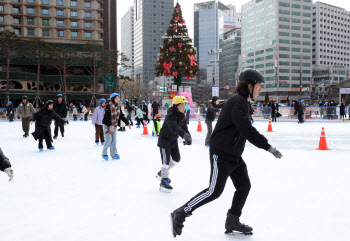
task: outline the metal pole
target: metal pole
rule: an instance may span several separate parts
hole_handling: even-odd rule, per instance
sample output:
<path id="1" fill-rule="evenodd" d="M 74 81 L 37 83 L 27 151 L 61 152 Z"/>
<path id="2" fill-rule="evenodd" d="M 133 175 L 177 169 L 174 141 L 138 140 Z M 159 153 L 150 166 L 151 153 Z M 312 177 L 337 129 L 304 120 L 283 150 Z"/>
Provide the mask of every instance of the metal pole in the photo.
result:
<path id="1" fill-rule="evenodd" d="M 300 80 L 299 95 L 299 101 L 301 101 L 301 95 L 302 81 L 302 55 L 301 53 L 300 60 Z"/>

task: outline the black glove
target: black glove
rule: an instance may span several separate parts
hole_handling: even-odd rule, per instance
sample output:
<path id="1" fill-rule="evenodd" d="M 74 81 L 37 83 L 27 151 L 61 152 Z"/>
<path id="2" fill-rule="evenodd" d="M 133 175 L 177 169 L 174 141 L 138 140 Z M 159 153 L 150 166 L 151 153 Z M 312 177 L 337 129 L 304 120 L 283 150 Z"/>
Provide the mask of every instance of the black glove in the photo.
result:
<path id="1" fill-rule="evenodd" d="M 65 120 L 64 125 L 64 126 L 69 124 L 69 121 L 67 119 L 63 119 Z"/>
<path id="2" fill-rule="evenodd" d="M 273 154 L 276 158 L 281 158 L 282 156 L 282 154 L 275 148 L 271 146 L 268 150 L 269 152 Z"/>
<path id="3" fill-rule="evenodd" d="M 20 118 L 20 116 L 16 116 L 18 117 L 19 120 Z"/>
<path id="4" fill-rule="evenodd" d="M 192 143 L 192 139 L 190 135 L 191 134 L 185 133 L 183 136 L 184 141 L 184 145 L 191 145 Z"/>

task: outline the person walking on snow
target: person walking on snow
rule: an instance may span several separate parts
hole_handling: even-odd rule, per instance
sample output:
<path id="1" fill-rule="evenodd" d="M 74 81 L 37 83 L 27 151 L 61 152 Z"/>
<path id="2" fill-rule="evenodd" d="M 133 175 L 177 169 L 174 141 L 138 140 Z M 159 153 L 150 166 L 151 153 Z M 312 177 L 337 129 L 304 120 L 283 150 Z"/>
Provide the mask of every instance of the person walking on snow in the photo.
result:
<path id="1" fill-rule="evenodd" d="M 126 118 L 129 122 L 131 125 L 132 127 L 133 125 L 133 123 L 131 117 L 133 109 L 133 108 L 129 102 L 128 99 L 125 99 L 125 109 L 127 110 L 128 114 Z"/>
<path id="2" fill-rule="evenodd" d="M 126 131 L 125 128 L 125 123 L 119 119 L 118 124 L 118 126 L 121 127 L 117 130 L 120 131 Z M 119 100 L 118 105 L 120 108 L 121 113 L 125 116 L 126 116 L 125 111 L 123 104 L 123 103 L 124 102 L 120 101 Z"/>
<path id="3" fill-rule="evenodd" d="M 96 108 L 93 114 L 92 123 L 95 127 L 95 141 L 96 145 L 98 145 L 100 140 L 102 145 L 104 145 L 105 140 L 104 136 L 103 123 L 102 123 L 104 116 L 105 112 L 106 100 L 102 98 L 102 99 L 99 100 L 100 106 Z"/>
<path id="4" fill-rule="evenodd" d="M 149 124 L 152 117 L 152 105 L 149 100 L 148 102 L 147 100 L 148 113 L 148 117 L 147 115 L 148 120 L 148 124 Z"/>
<path id="5" fill-rule="evenodd" d="M 105 114 L 102 122 L 103 124 L 103 129 L 105 133 L 105 142 L 102 153 L 102 158 L 108 161 L 109 157 L 107 154 L 108 148 L 110 148 L 110 154 L 113 159 L 120 159 L 120 155 L 118 154 L 117 147 L 117 137 L 117 133 L 116 129 L 118 124 L 118 120 L 120 119 L 125 122 L 125 124 L 129 126 L 130 130 L 132 128 L 122 112 L 120 111 L 120 107 L 118 106 L 119 98 L 119 94 L 115 93 L 114 93 L 110 95 L 111 102 L 109 102 L 106 106 L 105 110 Z"/>
<path id="6" fill-rule="evenodd" d="M 67 117 L 67 109 L 65 101 L 63 100 L 63 96 L 62 94 L 58 94 L 57 96 L 58 100 L 55 103 L 53 107 L 53 109 L 57 115 L 64 119 Z M 53 139 L 57 139 L 58 135 L 58 129 L 60 129 L 61 135 L 63 138 L 64 136 L 64 125 L 59 122 L 55 121 L 55 124 L 54 135 Z"/>
<path id="7" fill-rule="evenodd" d="M 187 127 L 185 113 L 186 105 L 188 102 L 186 98 L 182 96 L 175 96 L 172 100 L 172 106 L 173 107 L 169 108 L 162 127 L 160 131 L 157 145 L 160 149 L 161 161 L 162 161 L 161 170 L 158 172 L 156 177 L 161 180 L 160 187 L 160 191 L 167 192 L 171 192 L 173 188 L 170 184 L 169 173 L 170 169 L 180 162 L 180 153 L 177 140 L 179 136 L 184 139 L 184 145 L 192 145 L 192 139 Z"/>
<path id="8" fill-rule="evenodd" d="M 135 118 L 136 122 L 137 120 L 136 128 L 140 128 L 140 124 L 142 124 L 144 128 L 144 122 L 143 118 L 144 114 L 141 109 L 136 106 L 134 108 L 136 113 Z"/>
<path id="9" fill-rule="evenodd" d="M 14 120 L 14 109 L 13 105 L 11 101 L 9 101 L 8 104 L 6 111 L 6 113 L 9 119 L 9 122 L 13 122 Z"/>
<path id="10" fill-rule="evenodd" d="M 216 113 L 220 111 L 220 108 L 224 105 L 220 105 L 219 107 L 218 103 L 219 97 L 213 95 L 211 103 L 208 106 L 206 114 L 206 118 L 205 122 L 207 126 L 207 135 L 205 141 L 205 146 L 209 147 L 210 140 L 212 133 L 212 123 L 214 122 L 216 115 Z"/>
<path id="11" fill-rule="evenodd" d="M 24 136 L 25 138 L 29 136 L 30 124 L 30 116 L 36 112 L 32 104 L 28 102 L 28 97 L 23 95 L 21 104 L 18 106 L 17 111 L 18 119 L 21 115 L 22 123 L 22 128 L 24 132 L 23 138 Z"/>
<path id="12" fill-rule="evenodd" d="M 0 146 L 0 171 L 4 172 L 10 177 L 9 182 L 12 182 L 14 175 L 14 171 L 13 171 L 10 163 L 9 160 L 4 154 Z"/>
<path id="13" fill-rule="evenodd" d="M 40 151 L 43 151 L 43 139 L 45 139 L 46 145 L 48 150 L 53 150 L 56 149 L 52 145 L 51 130 L 50 126 L 53 119 L 59 124 L 66 125 L 68 124 L 68 120 L 64 119 L 63 119 L 58 115 L 57 115 L 53 109 L 54 102 L 52 100 L 48 100 L 43 108 L 31 116 L 31 121 L 35 122 L 35 130 L 32 134 L 35 140 L 39 140 L 39 144 L 38 147 Z"/>
<path id="14" fill-rule="evenodd" d="M 251 187 L 251 185 L 246 164 L 242 158 L 247 140 L 257 147 L 270 152 L 277 158 L 281 158 L 282 154 L 268 143 L 267 139 L 262 135 L 252 126 L 248 103 L 250 99 L 254 100 L 259 94 L 261 90 L 261 84 L 265 81 L 263 75 L 258 71 L 251 69 L 246 69 L 240 73 L 239 79 L 240 82 L 236 88 L 236 94 L 231 97 L 225 104 L 222 109 L 210 141 L 210 161 L 211 167 L 210 182 L 210 186 L 199 193 L 182 206 L 171 213 L 171 217 L 174 237 L 182 234 L 183 224 L 186 218 L 192 215 L 195 210 L 219 197 L 224 190 L 227 179 L 230 177 L 236 189 L 230 209 L 228 210 L 225 225 L 226 234 L 236 231 L 246 234 L 252 234 L 252 228 L 240 222 L 240 217 Z"/>

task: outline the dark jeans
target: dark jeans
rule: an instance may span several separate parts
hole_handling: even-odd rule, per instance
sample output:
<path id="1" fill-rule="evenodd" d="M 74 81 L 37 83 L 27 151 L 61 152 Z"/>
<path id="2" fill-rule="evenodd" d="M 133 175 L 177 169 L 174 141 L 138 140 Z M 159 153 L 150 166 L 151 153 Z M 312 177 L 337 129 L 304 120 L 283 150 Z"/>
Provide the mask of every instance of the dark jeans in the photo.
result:
<path id="1" fill-rule="evenodd" d="M 14 115 L 12 114 L 10 114 L 8 115 L 9 121 L 13 121 L 14 119 Z"/>
<path id="2" fill-rule="evenodd" d="M 271 113 L 272 122 L 276 121 L 275 122 L 277 121 L 276 114 L 277 113 Z"/>
<path id="3" fill-rule="evenodd" d="M 139 119 L 141 118 L 136 118 L 137 122 L 137 126 L 138 125 L 142 124 L 144 126 L 143 118 Z"/>
<path id="4" fill-rule="evenodd" d="M 191 110 L 187 110 L 189 111 L 186 111 L 186 120 L 187 126 L 189 124 L 190 116 L 190 114 Z"/>
<path id="5" fill-rule="evenodd" d="M 299 122 L 303 122 L 303 114 L 298 112 L 298 118 Z"/>
<path id="6" fill-rule="evenodd" d="M 25 134 L 28 135 L 30 128 L 30 117 L 22 117 L 22 128 Z"/>
<path id="7" fill-rule="evenodd" d="M 131 119 L 131 116 L 132 112 L 129 112 L 127 116 L 127 119 L 132 126 L 133 124 L 133 123 Z"/>
<path id="8" fill-rule="evenodd" d="M 210 144 L 210 140 L 212 133 L 212 124 L 213 122 L 209 120 L 206 119 L 205 122 L 207 126 L 207 135 L 205 141 L 205 145 L 209 145 Z"/>
<path id="9" fill-rule="evenodd" d="M 48 149 L 52 146 L 51 141 L 51 135 L 48 131 L 47 128 L 39 137 L 39 143 L 38 148 L 40 148 L 38 149 L 43 148 L 43 139 L 45 139 L 46 145 Z"/>
<path id="10" fill-rule="evenodd" d="M 88 120 L 88 116 L 89 112 L 87 112 L 84 116 L 84 120 L 88 121 L 86 120 Z"/>
<path id="11" fill-rule="evenodd" d="M 224 158 L 211 152 L 210 153 L 211 172 L 210 177 L 209 188 L 205 189 L 194 197 L 184 205 L 186 213 L 191 212 L 204 205 L 214 200 L 220 196 L 224 190 L 227 179 L 230 177 L 236 189 L 229 212 L 234 215 L 239 216 L 241 215 L 244 206 L 250 190 L 251 186 L 246 165 L 241 156 L 238 164 L 233 160 Z"/>
<path id="12" fill-rule="evenodd" d="M 58 134 L 58 129 L 60 129 L 61 134 L 63 137 L 64 130 L 64 126 L 55 122 L 54 136 L 56 136 L 57 138 Z"/>
<path id="13" fill-rule="evenodd" d="M 155 119 L 155 117 L 158 113 L 158 111 L 153 110 L 153 114 L 152 118 Z"/>
<path id="14" fill-rule="evenodd" d="M 77 115 L 74 115 L 73 113 L 73 117 L 75 121 L 77 119 Z"/>
<path id="15" fill-rule="evenodd" d="M 148 117 L 148 114 L 144 114 L 146 115 L 142 115 L 145 117 L 143 119 L 148 122 L 150 121 Z"/>

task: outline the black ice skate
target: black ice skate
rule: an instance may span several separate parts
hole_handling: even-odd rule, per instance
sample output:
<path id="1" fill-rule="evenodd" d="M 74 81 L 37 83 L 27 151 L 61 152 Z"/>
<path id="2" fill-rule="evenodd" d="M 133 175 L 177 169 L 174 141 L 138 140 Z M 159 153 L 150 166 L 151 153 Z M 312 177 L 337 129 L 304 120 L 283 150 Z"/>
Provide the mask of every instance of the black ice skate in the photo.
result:
<path id="1" fill-rule="evenodd" d="M 191 212 L 185 213 L 184 210 L 184 206 L 179 208 L 172 213 L 171 214 L 171 220 L 172 224 L 173 236 L 175 237 L 182 234 L 182 228 L 184 227 L 183 223 L 185 222 L 186 217 L 188 217 L 192 215 L 192 213 Z"/>
<path id="2" fill-rule="evenodd" d="M 159 171 L 156 176 L 157 179 L 161 181 L 162 177 L 161 176 L 161 171 Z"/>
<path id="3" fill-rule="evenodd" d="M 235 232 L 242 233 L 245 235 L 250 235 L 254 234 L 252 232 L 253 228 L 240 222 L 239 219 L 239 217 L 228 212 L 227 214 L 227 218 L 225 224 L 225 230 L 226 228 L 225 234 L 229 234 L 233 235 Z"/>
<path id="4" fill-rule="evenodd" d="M 170 179 L 168 178 L 162 178 L 160 185 L 160 191 L 170 193 L 172 191 L 173 187 L 171 186 L 170 185 Z"/>

